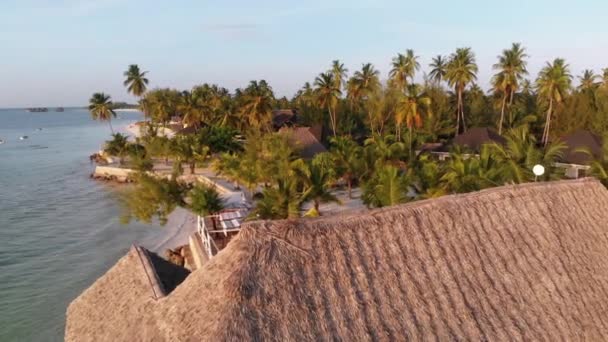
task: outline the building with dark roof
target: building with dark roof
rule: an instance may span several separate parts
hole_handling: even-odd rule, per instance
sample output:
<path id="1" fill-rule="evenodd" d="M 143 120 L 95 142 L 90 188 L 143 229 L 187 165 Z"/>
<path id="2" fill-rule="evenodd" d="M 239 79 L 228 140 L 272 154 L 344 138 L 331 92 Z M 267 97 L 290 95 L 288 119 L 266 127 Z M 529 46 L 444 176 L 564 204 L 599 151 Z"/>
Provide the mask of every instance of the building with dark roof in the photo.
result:
<path id="1" fill-rule="evenodd" d="M 304 159 L 311 159 L 318 154 L 327 151 L 326 147 L 320 142 L 321 130 L 319 127 L 283 127 L 278 132 L 282 134 L 286 134 L 291 143 L 294 145 Z"/>

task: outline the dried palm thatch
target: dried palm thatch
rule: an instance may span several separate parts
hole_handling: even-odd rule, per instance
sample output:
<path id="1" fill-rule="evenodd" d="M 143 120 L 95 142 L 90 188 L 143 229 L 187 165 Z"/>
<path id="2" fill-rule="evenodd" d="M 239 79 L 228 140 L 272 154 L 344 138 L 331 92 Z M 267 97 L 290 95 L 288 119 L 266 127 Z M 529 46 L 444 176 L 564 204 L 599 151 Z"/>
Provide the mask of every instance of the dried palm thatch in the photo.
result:
<path id="1" fill-rule="evenodd" d="M 93 336 L 95 340 L 230 341 L 268 340 L 287 341 L 312 340 L 564 340 L 596 340 L 608 337 L 608 266 L 605 261 L 608 245 L 608 191 L 598 182 L 591 180 L 572 181 L 502 187 L 470 194 L 452 196 L 357 214 L 307 220 L 251 223 L 221 252 L 203 268 L 194 272 L 168 296 L 154 304 L 126 288 L 114 288 L 118 292 L 128 292 L 116 297 L 141 309 L 104 312 L 117 325 L 108 330 L 98 329 L 87 318 L 101 314 L 78 308 L 78 298 L 68 313 L 67 341 L 81 341 Z"/>

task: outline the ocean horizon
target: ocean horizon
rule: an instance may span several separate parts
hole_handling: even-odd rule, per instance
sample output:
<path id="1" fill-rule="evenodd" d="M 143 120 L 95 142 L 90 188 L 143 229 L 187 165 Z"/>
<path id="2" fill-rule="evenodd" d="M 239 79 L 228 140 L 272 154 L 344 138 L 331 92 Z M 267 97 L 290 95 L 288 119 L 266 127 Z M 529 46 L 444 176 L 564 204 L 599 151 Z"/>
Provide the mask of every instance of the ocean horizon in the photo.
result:
<path id="1" fill-rule="evenodd" d="M 146 246 L 158 246 L 167 233 L 157 225 L 134 222 L 123 226 L 119 221 L 120 209 L 117 197 L 121 188 L 113 184 L 96 181 L 89 178 L 94 167 L 89 160 L 89 155 L 99 150 L 104 141 L 111 137 L 107 123 L 92 121 L 89 113 L 83 108 L 66 108 L 64 112 L 55 112 L 49 107 L 49 112 L 31 113 L 23 109 L 0 109 L 0 139 L 5 140 L 0 146 L 0 309 L 0 341 L 63 341 L 66 309 L 69 303 L 106 271 L 136 243 Z M 113 123 L 115 130 L 122 131 L 130 123 L 143 118 L 139 112 L 119 112 Z M 21 141 L 20 136 L 29 136 Z"/>

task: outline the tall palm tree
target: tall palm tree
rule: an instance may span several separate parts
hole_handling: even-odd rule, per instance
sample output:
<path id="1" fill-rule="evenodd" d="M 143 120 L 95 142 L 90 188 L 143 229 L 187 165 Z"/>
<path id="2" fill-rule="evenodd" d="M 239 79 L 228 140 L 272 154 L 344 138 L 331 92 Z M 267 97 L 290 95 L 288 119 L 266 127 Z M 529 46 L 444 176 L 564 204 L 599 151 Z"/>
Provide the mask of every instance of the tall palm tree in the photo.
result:
<path id="1" fill-rule="evenodd" d="M 547 102 L 548 105 L 544 130 L 541 141 L 546 146 L 549 140 L 550 126 L 555 104 L 558 104 L 562 102 L 571 85 L 572 77 L 569 70 L 569 66 L 564 59 L 557 58 L 551 63 L 547 62 L 544 68 L 542 68 L 536 81 L 536 86 L 538 93 L 540 99 Z"/>
<path id="2" fill-rule="evenodd" d="M 251 81 L 247 88 L 243 92 L 242 98 L 243 102 L 241 106 L 241 114 L 244 116 L 251 126 L 261 129 L 270 130 L 271 115 L 274 99 L 274 95 L 272 89 L 264 79 L 260 81 Z"/>
<path id="3" fill-rule="evenodd" d="M 381 90 L 381 84 L 379 78 L 380 72 L 374 68 L 374 66 L 370 63 L 365 63 L 360 71 L 356 71 L 353 76 L 349 81 L 347 85 L 348 91 L 348 97 L 351 101 L 351 103 L 359 103 L 363 101 L 364 110 L 368 113 L 368 117 L 370 118 L 370 122 L 373 121 L 372 114 L 367 105 L 368 99 Z"/>
<path id="4" fill-rule="evenodd" d="M 341 91 L 344 84 L 345 84 L 348 70 L 339 60 L 334 60 L 332 63 L 331 74 L 333 75 L 334 83 L 335 88 L 339 89 Z"/>
<path id="5" fill-rule="evenodd" d="M 477 78 L 476 74 L 478 70 L 478 67 L 475 60 L 475 56 L 471 49 L 472 48 L 458 48 L 450 57 L 446 70 L 446 78 L 450 86 L 454 87 L 457 97 L 457 110 L 456 131 L 456 135 L 458 135 L 460 131 L 460 124 L 462 120 L 462 129 L 466 131 L 466 125 L 464 111 L 463 93 L 467 85 L 475 81 Z"/>
<path id="6" fill-rule="evenodd" d="M 124 72 L 125 80 L 122 84 L 127 88 L 128 92 L 132 94 L 137 97 L 141 97 L 146 91 L 149 80 L 145 77 L 148 72 L 147 71 L 141 72 L 139 66 L 135 64 L 130 64 L 128 70 Z"/>
<path id="7" fill-rule="evenodd" d="M 111 100 L 111 96 L 104 93 L 94 93 L 90 99 L 88 109 L 92 116 L 94 120 L 104 121 L 108 121 L 109 126 L 112 134 L 114 134 L 113 127 L 112 129 L 111 119 L 116 117 L 116 114 L 113 109 L 113 104 Z"/>
<path id="8" fill-rule="evenodd" d="M 314 84 L 315 84 L 315 92 L 317 96 L 317 104 L 321 107 L 327 108 L 330 118 L 330 122 L 332 129 L 333 135 L 336 136 L 337 128 L 337 120 L 335 110 L 341 93 L 340 89 L 336 87 L 336 83 L 332 73 L 328 72 L 326 73 L 322 73 L 316 77 Z"/>
<path id="9" fill-rule="evenodd" d="M 585 70 L 584 70 L 582 75 L 578 77 L 580 83 L 578 87 L 579 90 L 584 91 L 591 91 L 595 90 L 599 86 L 599 82 L 596 80 L 600 77 L 594 73 L 593 70 L 587 69 Z"/>
<path id="10" fill-rule="evenodd" d="M 418 60 L 418 56 L 415 56 L 413 49 L 407 49 L 405 55 L 399 53 L 392 61 L 392 68 L 389 74 L 389 76 L 394 86 L 395 86 L 402 91 L 404 91 L 408 83 L 408 78 L 413 82 L 414 77 L 416 72 L 420 67 Z"/>
<path id="11" fill-rule="evenodd" d="M 198 128 L 202 122 L 202 107 L 197 97 L 194 93 L 187 91 L 183 91 L 180 97 L 180 101 L 178 105 L 178 109 L 182 117 L 182 123 L 188 126 L 193 126 Z"/>
<path id="12" fill-rule="evenodd" d="M 360 158 L 362 150 L 359 145 L 349 137 L 334 137 L 331 139 L 332 147 L 330 151 L 333 158 L 337 176 L 342 178 L 347 184 L 349 198 L 352 198 L 352 184 L 354 180 L 356 180 L 361 168 L 361 160 Z"/>
<path id="13" fill-rule="evenodd" d="M 410 154 L 412 149 L 412 135 L 413 129 L 422 127 L 423 121 L 423 113 L 430 117 L 431 114 L 430 109 L 431 99 L 423 93 L 421 85 L 415 84 L 411 84 L 407 86 L 407 90 L 397 107 L 396 113 L 397 139 L 401 141 L 401 127 L 404 121 L 409 130 Z"/>
<path id="14" fill-rule="evenodd" d="M 524 48 L 518 43 L 513 43 L 511 49 L 507 49 L 503 50 L 502 54 L 498 56 L 498 63 L 494 64 L 493 67 L 497 71 L 492 80 L 492 84 L 495 91 L 503 94 L 500 119 L 498 127 L 500 135 L 502 131 L 503 126 L 505 109 L 507 102 L 507 97 L 509 100 L 509 105 L 511 105 L 514 97 L 514 94 L 527 73 L 526 67 L 527 63 L 525 59 L 527 55 Z"/>
<path id="15" fill-rule="evenodd" d="M 604 68 L 603 70 L 602 68 L 602 82 L 604 87 L 608 89 L 608 68 Z"/>
<path id="16" fill-rule="evenodd" d="M 224 201 L 218 192 L 215 187 L 207 185 L 203 183 L 197 183 L 190 191 L 188 195 L 190 202 L 188 206 L 193 212 L 200 216 L 208 216 L 220 212 L 224 207 Z"/>
<path id="17" fill-rule="evenodd" d="M 448 62 L 442 55 L 438 55 L 433 58 L 431 63 L 429 65 L 431 68 L 429 75 L 432 80 L 439 84 L 445 79 L 447 72 L 447 68 Z"/>

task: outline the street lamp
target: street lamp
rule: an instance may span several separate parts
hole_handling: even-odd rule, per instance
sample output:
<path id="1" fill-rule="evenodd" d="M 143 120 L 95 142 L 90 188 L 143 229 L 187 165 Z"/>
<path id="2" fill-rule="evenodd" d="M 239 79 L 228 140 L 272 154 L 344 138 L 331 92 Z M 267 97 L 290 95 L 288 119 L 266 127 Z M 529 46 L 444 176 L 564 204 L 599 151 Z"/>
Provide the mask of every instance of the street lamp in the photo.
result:
<path id="1" fill-rule="evenodd" d="M 532 170 L 535 176 L 535 182 L 536 182 L 538 177 L 543 175 L 545 173 L 545 169 L 543 165 L 538 164 L 534 166 Z"/>

